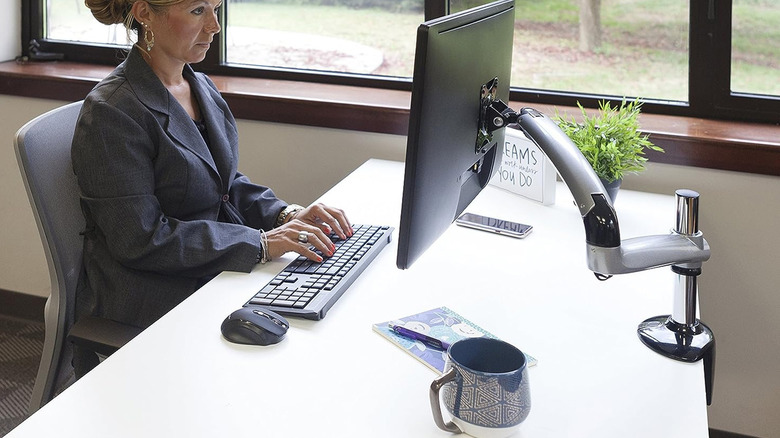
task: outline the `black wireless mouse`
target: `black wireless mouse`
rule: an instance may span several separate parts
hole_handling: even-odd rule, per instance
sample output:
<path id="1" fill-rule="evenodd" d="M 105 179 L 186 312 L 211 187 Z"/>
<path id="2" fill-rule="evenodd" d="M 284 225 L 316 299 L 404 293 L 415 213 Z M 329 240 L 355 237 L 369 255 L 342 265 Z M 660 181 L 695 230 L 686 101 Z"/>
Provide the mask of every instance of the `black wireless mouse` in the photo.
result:
<path id="1" fill-rule="evenodd" d="M 230 314 L 223 322 L 221 326 L 221 330 L 224 337 L 229 341 L 234 343 L 254 345 L 266 345 L 275 344 L 281 341 L 284 337 L 289 327 L 289 323 L 285 318 L 274 312 L 267 309 L 255 307 L 244 307 Z"/>

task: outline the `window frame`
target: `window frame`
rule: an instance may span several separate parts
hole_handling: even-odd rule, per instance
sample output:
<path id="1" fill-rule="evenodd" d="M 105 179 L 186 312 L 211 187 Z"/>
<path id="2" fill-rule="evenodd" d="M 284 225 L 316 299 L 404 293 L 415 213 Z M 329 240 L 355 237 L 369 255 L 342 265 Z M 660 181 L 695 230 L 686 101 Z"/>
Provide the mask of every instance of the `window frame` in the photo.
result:
<path id="1" fill-rule="evenodd" d="M 644 99 L 643 111 L 657 114 L 780 124 L 780 97 L 730 92 L 731 68 L 731 38 L 732 0 L 697 0 L 689 2 L 689 100 L 685 102 Z M 410 91 L 412 78 L 386 77 L 341 73 L 314 72 L 283 68 L 235 66 L 222 62 L 225 51 L 225 39 L 221 31 L 217 44 L 212 47 L 204 61 L 193 67 L 200 71 L 218 75 L 308 82 Z M 116 65 L 124 57 L 123 50 L 114 46 L 46 40 L 42 37 L 45 26 L 45 0 L 22 1 L 22 56 L 31 56 L 28 41 L 37 40 L 40 51 L 64 54 L 66 60 L 95 64 Z M 600 101 L 620 102 L 624 97 L 550 90 L 527 89 L 511 87 L 510 100 L 552 105 L 575 106 L 579 103 L 588 108 L 597 108 Z M 425 20 L 449 13 L 449 0 L 425 0 Z M 221 7 L 220 21 L 225 24 L 229 6 L 227 2 Z"/>

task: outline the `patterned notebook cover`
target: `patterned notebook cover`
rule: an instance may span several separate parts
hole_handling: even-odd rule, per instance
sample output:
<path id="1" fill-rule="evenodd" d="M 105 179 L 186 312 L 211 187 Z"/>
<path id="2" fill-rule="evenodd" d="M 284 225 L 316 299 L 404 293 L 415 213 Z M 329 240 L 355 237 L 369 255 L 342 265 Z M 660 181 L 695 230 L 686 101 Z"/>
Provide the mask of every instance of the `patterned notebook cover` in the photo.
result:
<path id="1" fill-rule="evenodd" d="M 461 339 L 472 337 L 484 337 L 497 338 L 490 333 L 446 307 L 440 307 L 394 320 L 374 324 L 372 329 L 417 359 L 436 372 L 443 372 L 446 358 L 446 352 L 428 347 L 421 342 L 409 339 L 398 335 L 390 328 L 391 324 L 403 326 L 428 335 L 451 344 Z M 529 367 L 537 364 L 537 360 L 524 352 Z"/>

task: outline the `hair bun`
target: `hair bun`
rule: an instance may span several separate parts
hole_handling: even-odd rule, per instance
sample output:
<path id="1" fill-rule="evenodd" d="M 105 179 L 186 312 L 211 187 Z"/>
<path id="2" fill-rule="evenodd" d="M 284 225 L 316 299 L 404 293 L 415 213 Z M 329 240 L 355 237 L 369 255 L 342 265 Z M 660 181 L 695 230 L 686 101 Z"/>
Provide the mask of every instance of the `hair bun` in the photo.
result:
<path id="1" fill-rule="evenodd" d="M 84 3 L 90 10 L 95 18 L 101 23 L 106 25 L 119 24 L 124 22 L 128 15 L 132 6 L 132 1 L 128 0 L 85 0 Z"/>

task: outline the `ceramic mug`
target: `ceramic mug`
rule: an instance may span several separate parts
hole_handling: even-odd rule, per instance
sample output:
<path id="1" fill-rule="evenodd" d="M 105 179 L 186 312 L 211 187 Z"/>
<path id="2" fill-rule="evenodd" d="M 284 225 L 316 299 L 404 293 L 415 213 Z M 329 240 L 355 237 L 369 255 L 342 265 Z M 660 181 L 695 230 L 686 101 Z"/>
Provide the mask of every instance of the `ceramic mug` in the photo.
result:
<path id="1" fill-rule="evenodd" d="M 434 419 L 438 427 L 446 431 L 457 433 L 464 432 L 475 437 L 484 438 L 506 437 L 516 432 L 529 413 L 531 406 L 526 358 L 520 350 L 508 343 L 495 339 L 481 337 L 463 339 L 452 344 L 448 350 L 443 374 L 432 382 L 430 390 L 430 401 Z M 442 415 L 441 403 L 443 403 L 452 418 L 451 422 L 445 422 Z"/>

